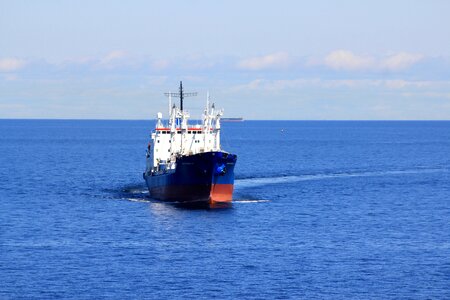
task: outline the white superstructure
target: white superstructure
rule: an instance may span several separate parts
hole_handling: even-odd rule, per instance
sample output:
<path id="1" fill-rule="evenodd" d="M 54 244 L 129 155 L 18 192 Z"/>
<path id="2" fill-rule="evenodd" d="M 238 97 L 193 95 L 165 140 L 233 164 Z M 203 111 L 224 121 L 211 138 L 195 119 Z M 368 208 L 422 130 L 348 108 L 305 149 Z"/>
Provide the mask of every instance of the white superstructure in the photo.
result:
<path id="1" fill-rule="evenodd" d="M 221 151 L 220 136 L 220 119 L 223 114 L 223 110 L 216 110 L 214 104 L 210 105 L 209 94 L 207 96 L 207 102 L 206 107 L 202 116 L 202 122 L 193 126 L 188 123 L 190 116 L 189 112 L 182 110 L 174 105 L 172 105 L 171 93 L 168 93 L 169 99 L 169 116 L 168 121 L 164 124 L 162 113 L 158 111 L 157 118 L 156 129 L 152 132 L 147 154 L 147 174 L 158 172 L 163 172 L 175 169 L 176 165 L 176 157 L 190 155 L 204 152 L 217 151 Z"/>

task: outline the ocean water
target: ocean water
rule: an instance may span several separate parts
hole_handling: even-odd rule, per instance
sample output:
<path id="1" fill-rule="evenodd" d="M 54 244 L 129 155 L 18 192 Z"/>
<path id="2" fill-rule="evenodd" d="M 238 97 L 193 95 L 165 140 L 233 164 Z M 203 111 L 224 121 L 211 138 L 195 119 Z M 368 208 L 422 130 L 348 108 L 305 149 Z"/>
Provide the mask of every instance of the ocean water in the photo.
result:
<path id="1" fill-rule="evenodd" d="M 335 122 L 251 121 L 223 124 L 223 148 L 238 154 L 233 207 L 225 209 L 188 209 L 150 200 L 142 179 L 146 146 L 154 121 L 102 121 L 0 120 L 0 299 L 41 298 L 84 299 L 88 298 L 209 299 L 213 298 L 244 299 L 450 299 L 450 122 Z"/>

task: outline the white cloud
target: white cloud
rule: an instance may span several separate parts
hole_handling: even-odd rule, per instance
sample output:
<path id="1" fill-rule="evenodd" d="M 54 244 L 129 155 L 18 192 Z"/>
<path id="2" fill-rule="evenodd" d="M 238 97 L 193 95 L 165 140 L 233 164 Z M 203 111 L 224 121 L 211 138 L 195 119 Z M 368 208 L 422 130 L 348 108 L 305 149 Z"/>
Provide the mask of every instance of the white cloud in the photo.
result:
<path id="1" fill-rule="evenodd" d="M 5 81 L 14 81 L 19 79 L 19 77 L 15 74 L 8 73 L 3 76 L 3 77 Z"/>
<path id="2" fill-rule="evenodd" d="M 257 89 L 261 82 L 261 80 L 257 79 L 247 83 L 235 85 L 230 87 L 228 91 L 233 93 L 238 92 L 240 92 L 248 90 L 253 90 Z"/>
<path id="3" fill-rule="evenodd" d="M 54 63 L 56 64 L 54 65 L 61 66 L 80 65 L 94 64 L 95 63 L 100 59 L 88 56 L 84 56 L 82 57 L 67 58 L 61 62 Z"/>
<path id="4" fill-rule="evenodd" d="M 126 56 L 126 52 L 121 50 L 115 50 L 109 53 L 100 60 L 100 64 L 106 65 L 111 63 Z"/>
<path id="5" fill-rule="evenodd" d="M 401 94 L 404 97 L 409 97 L 426 98 L 433 98 L 450 99 L 450 92 L 406 92 Z"/>
<path id="6" fill-rule="evenodd" d="M 450 88 L 450 81 L 411 81 L 399 79 L 391 80 L 369 79 L 330 79 L 308 78 L 296 78 L 298 79 L 277 80 L 257 79 L 245 84 L 239 85 L 232 88 L 234 92 L 249 90 L 258 90 L 278 92 L 285 90 L 292 89 L 318 88 L 323 89 L 337 89 L 341 88 L 350 89 L 363 89 L 374 88 L 392 90 L 399 90 L 407 88 L 422 89 L 438 89 L 436 88 L 445 89 Z"/>
<path id="7" fill-rule="evenodd" d="M 381 62 L 381 68 L 393 71 L 396 71 L 408 68 L 419 61 L 423 58 L 423 55 L 418 54 L 414 54 L 403 52 L 396 54 L 388 57 Z"/>
<path id="8" fill-rule="evenodd" d="M 0 59 L 0 72 L 11 72 L 16 71 L 20 69 L 26 65 L 24 64 L 26 64 L 24 60 L 13 58 L 2 58 L 4 59 Z"/>
<path id="9" fill-rule="evenodd" d="M 149 85 L 154 86 L 158 86 L 162 85 L 166 83 L 168 79 L 168 76 L 149 76 L 147 82 Z"/>
<path id="10" fill-rule="evenodd" d="M 398 79 L 396 80 L 387 80 L 386 83 L 386 87 L 393 89 L 400 89 L 408 86 L 410 83 L 404 80 Z"/>
<path id="11" fill-rule="evenodd" d="M 153 69 L 160 70 L 167 69 L 165 68 L 169 67 L 170 63 L 168 60 L 164 59 L 160 59 L 152 62 L 152 65 Z"/>
<path id="12" fill-rule="evenodd" d="M 378 70 L 397 71 L 409 68 L 423 58 L 424 55 L 402 52 L 381 58 L 376 58 L 366 55 L 359 55 L 347 50 L 335 50 L 328 54 L 323 60 L 323 64 L 328 67 L 337 70 L 355 71 L 356 70 Z M 318 64 L 313 61 L 309 64 L 311 65 Z"/>
<path id="13" fill-rule="evenodd" d="M 258 70 L 276 68 L 282 68 L 288 66 L 289 62 L 290 62 L 290 58 L 288 54 L 284 52 L 275 53 L 263 56 L 250 58 L 242 60 L 238 63 L 238 67 L 242 69 L 253 70 Z"/>
<path id="14" fill-rule="evenodd" d="M 324 60 L 325 65 L 331 68 L 338 70 L 358 70 L 367 69 L 373 67 L 376 61 L 371 57 L 367 56 L 360 56 L 356 55 L 349 51 L 345 50 L 336 50 L 327 55 Z"/>

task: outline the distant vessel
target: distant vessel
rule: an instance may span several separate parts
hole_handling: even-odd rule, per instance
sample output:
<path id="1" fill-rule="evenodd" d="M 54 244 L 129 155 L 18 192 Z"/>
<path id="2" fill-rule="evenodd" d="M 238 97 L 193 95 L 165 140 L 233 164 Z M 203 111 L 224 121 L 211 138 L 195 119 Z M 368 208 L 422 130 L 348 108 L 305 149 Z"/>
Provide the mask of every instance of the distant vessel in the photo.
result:
<path id="1" fill-rule="evenodd" d="M 241 122 L 245 120 L 241 117 L 230 117 L 228 118 L 222 118 L 221 120 L 224 122 Z"/>
<path id="2" fill-rule="evenodd" d="M 156 199 L 187 204 L 208 204 L 227 203 L 231 202 L 234 185 L 234 168 L 237 156 L 221 149 L 220 138 L 220 121 L 224 110 L 216 110 L 214 104 L 210 105 L 209 94 L 203 116 L 202 124 L 194 125 L 188 125 L 189 113 L 183 110 L 183 98 L 189 96 L 195 96 L 197 93 L 184 93 L 181 81 L 178 93 L 165 93 L 169 98 L 169 119 L 165 125 L 162 120 L 162 113 L 158 112 L 156 127 L 152 132 L 146 155 L 146 169 L 143 175 L 151 196 Z M 172 104 L 172 97 L 178 97 L 180 101 L 179 108 Z"/>

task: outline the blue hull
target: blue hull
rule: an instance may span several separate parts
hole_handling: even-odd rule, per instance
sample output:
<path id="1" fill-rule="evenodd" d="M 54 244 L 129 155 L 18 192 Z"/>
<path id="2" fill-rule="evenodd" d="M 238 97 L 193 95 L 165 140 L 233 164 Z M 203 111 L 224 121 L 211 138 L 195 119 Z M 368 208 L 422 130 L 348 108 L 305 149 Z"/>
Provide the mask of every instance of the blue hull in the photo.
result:
<path id="1" fill-rule="evenodd" d="M 232 200 L 232 196 L 234 181 L 234 167 L 238 156 L 224 152 L 217 151 L 213 152 L 200 153 L 192 155 L 179 157 L 176 162 L 176 166 L 175 170 L 168 170 L 167 172 L 158 174 L 144 174 L 144 178 L 147 184 L 151 197 L 163 201 L 186 203 L 202 202 L 206 203 L 215 202 L 228 202 Z"/>

